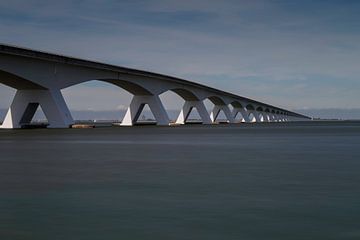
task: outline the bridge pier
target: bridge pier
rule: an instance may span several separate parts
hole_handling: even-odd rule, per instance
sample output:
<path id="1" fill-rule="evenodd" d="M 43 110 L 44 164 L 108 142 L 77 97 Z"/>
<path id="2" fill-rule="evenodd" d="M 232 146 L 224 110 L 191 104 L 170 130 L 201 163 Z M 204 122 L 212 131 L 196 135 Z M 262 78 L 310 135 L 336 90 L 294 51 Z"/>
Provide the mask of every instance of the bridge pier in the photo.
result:
<path id="1" fill-rule="evenodd" d="M 276 122 L 276 118 L 274 113 L 271 113 L 270 116 L 271 122 Z"/>
<path id="2" fill-rule="evenodd" d="M 48 121 L 48 128 L 67 128 L 74 123 L 70 112 L 65 102 L 60 90 L 17 90 L 16 94 L 10 107 L 7 113 L 4 121 L 0 128 L 10 129 L 17 128 L 21 128 L 22 126 L 30 123 L 37 109 L 40 105 Z"/>
<path id="3" fill-rule="evenodd" d="M 184 105 L 176 121 L 177 124 L 185 124 L 193 108 L 196 108 L 202 120 L 203 124 L 211 124 L 212 122 L 210 117 L 203 102 L 203 101 L 198 100 L 200 101 L 185 101 Z"/>
<path id="4" fill-rule="evenodd" d="M 275 122 L 274 114 L 273 113 L 269 113 L 269 121 L 271 122 Z"/>
<path id="5" fill-rule="evenodd" d="M 269 118 L 267 113 L 266 112 L 262 112 L 263 120 L 261 121 L 265 122 L 269 122 Z"/>
<path id="6" fill-rule="evenodd" d="M 235 119 L 238 113 L 241 113 L 243 121 L 247 123 L 251 122 L 250 118 L 249 117 L 249 112 L 247 111 L 243 108 L 234 108 L 233 111 L 233 118 Z"/>
<path id="7" fill-rule="evenodd" d="M 269 122 L 273 122 L 272 116 L 271 113 L 267 112 L 266 115 L 268 123 Z"/>
<path id="8" fill-rule="evenodd" d="M 272 113 L 271 116 L 273 122 L 277 122 L 278 120 L 275 113 Z"/>
<path id="9" fill-rule="evenodd" d="M 271 113 L 270 116 L 271 122 L 276 122 L 277 120 L 274 113 Z"/>
<path id="10" fill-rule="evenodd" d="M 164 107 L 158 95 L 145 95 L 143 96 L 135 95 L 132 100 L 122 121 L 121 125 L 124 126 L 133 126 L 137 121 L 140 116 L 141 113 L 146 104 L 148 104 L 150 109 L 152 112 L 158 125 L 169 125 L 170 121 L 170 120 Z"/>
<path id="11" fill-rule="evenodd" d="M 252 113 L 255 119 L 255 121 L 253 120 L 251 121 L 256 122 L 261 122 L 260 116 L 258 112 L 256 111 L 249 111 L 249 114 Z"/>
<path id="12" fill-rule="evenodd" d="M 265 113 L 264 118 L 265 118 L 265 122 L 271 122 L 271 119 L 269 113 Z"/>
<path id="13" fill-rule="evenodd" d="M 226 117 L 230 124 L 235 122 L 235 119 L 228 106 L 226 105 L 215 105 L 213 109 L 210 114 L 210 119 L 214 124 L 221 110 L 223 111 Z"/>

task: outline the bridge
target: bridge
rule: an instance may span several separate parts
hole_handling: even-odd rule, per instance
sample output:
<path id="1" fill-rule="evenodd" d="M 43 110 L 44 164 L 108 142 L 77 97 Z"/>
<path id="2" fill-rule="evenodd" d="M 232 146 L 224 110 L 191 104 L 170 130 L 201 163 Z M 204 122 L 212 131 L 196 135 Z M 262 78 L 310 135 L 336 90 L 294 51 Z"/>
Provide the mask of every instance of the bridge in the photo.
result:
<path id="1" fill-rule="evenodd" d="M 132 126 L 136 123 L 145 105 L 148 105 L 155 118 L 157 125 L 170 125 L 170 119 L 158 95 L 171 90 L 183 98 L 185 102 L 176 121 L 177 124 L 185 124 L 191 111 L 195 108 L 198 112 L 203 124 L 211 124 L 216 122 L 220 112 L 223 111 L 229 123 L 235 123 L 237 115 L 241 114 L 241 122 L 272 122 L 303 121 L 310 120 L 309 117 L 258 101 L 223 91 L 183 79 L 150 72 L 122 67 L 29 49 L 0 44 L 0 83 L 16 89 L 17 91 L 1 127 L 9 129 L 21 127 L 30 123 L 39 105 L 40 105 L 49 123 L 48 128 L 67 128 L 75 123 L 60 90 L 68 87 L 93 80 L 103 81 L 124 89 L 134 96 L 121 123 L 124 126 Z M 209 113 L 204 104 L 207 98 L 214 104 L 214 108 Z"/>

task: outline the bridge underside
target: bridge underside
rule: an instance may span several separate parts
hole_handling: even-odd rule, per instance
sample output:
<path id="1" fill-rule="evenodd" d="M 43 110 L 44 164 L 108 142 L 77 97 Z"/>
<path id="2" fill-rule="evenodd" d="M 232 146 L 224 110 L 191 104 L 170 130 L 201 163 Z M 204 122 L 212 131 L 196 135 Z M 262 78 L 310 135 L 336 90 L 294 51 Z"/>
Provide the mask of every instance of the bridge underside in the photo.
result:
<path id="1" fill-rule="evenodd" d="M 171 90 L 183 98 L 185 102 L 175 122 L 177 124 L 187 124 L 191 109 L 197 109 L 203 124 L 210 124 L 217 123 L 219 114 L 222 110 L 228 123 L 305 121 L 311 119 L 305 116 L 260 102 L 187 81 L 163 75 L 82 60 L 24 49 L 0 45 L 0 82 L 18 90 L 0 128 L 20 128 L 30 123 L 38 107 L 41 107 L 48 120 L 48 128 L 66 128 L 72 125 L 74 121 L 61 93 L 61 89 L 91 80 L 100 80 L 124 89 L 134 95 L 130 105 L 121 124 L 125 126 L 132 126 L 136 123 L 145 105 L 148 105 L 153 114 L 158 125 L 167 125 L 171 124 L 167 113 L 158 95 Z M 204 102 L 207 98 L 215 105 L 209 113 L 205 107 Z"/>

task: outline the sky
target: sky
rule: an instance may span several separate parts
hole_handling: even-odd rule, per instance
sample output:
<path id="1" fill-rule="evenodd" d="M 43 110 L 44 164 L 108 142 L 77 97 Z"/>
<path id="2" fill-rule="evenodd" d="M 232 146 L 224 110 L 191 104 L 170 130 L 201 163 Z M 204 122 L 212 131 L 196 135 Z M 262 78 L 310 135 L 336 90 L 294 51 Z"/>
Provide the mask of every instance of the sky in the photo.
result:
<path id="1" fill-rule="evenodd" d="M 317 109 L 360 109 L 360 1 L 342 0 L 304 0 L 298 1 L 286 0 L 221 0 L 193 0 L 189 1 L 167 0 L 110 0 L 106 1 L 90 0 L 64 1 L 12 0 L 1 0 L 0 5 L 0 42 L 88 59 L 176 76 L 289 109 L 302 111 Z M 131 98 L 125 91 L 99 82 L 91 82 L 63 90 L 65 98 L 71 110 L 113 110 L 126 108 Z M 0 89 L 0 108 L 6 108 L 10 103 L 14 90 L 2 85 Z M 178 99 L 168 93 L 167 107 L 173 109 L 178 107 Z"/>

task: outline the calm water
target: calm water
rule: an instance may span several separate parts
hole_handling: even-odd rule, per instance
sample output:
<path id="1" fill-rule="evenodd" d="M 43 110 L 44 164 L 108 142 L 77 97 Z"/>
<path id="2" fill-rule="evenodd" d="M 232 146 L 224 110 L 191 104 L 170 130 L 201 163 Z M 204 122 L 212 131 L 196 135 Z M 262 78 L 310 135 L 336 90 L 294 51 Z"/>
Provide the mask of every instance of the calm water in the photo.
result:
<path id="1" fill-rule="evenodd" d="M 333 122 L 325 123 L 315 122 L 311 123 L 264 124 L 240 126 L 220 125 L 211 127 L 198 125 L 179 127 L 163 127 L 147 126 L 128 128 L 108 128 L 53 130 L 40 129 L 28 130 L 0 131 L 0 239 L 77 239 L 244 239 L 360 239 L 360 122 Z"/>

